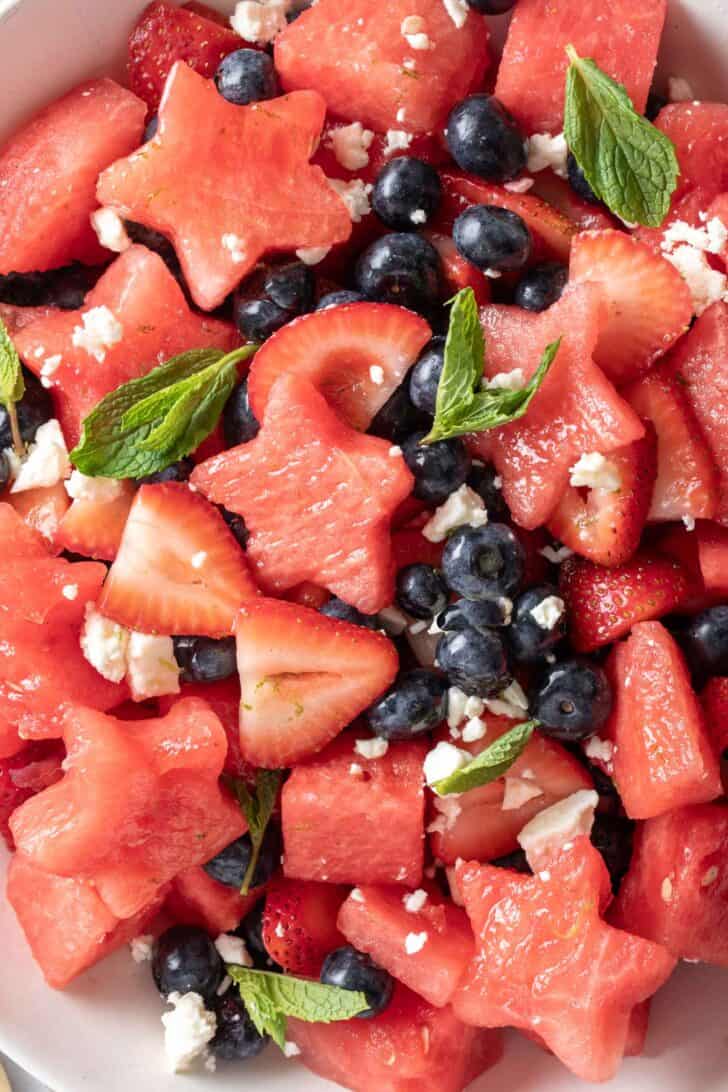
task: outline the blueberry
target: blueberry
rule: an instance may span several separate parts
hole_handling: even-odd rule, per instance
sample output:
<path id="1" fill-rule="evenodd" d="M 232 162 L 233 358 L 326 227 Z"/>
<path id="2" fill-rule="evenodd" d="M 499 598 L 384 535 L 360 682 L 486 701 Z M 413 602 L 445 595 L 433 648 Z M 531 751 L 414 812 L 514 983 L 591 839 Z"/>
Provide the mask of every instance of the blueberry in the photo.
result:
<path id="1" fill-rule="evenodd" d="M 398 304 L 416 311 L 422 310 L 426 311 L 434 307 L 440 297 L 440 260 L 437 252 L 431 243 L 421 235 L 409 233 L 393 233 L 384 236 L 372 243 L 360 256 L 356 264 L 355 273 L 356 288 L 369 299 Z"/>
<path id="2" fill-rule="evenodd" d="M 164 932 L 154 944 L 152 963 L 152 974 L 159 992 L 165 997 L 174 992 L 184 993 L 191 992 L 199 993 L 208 1003 L 213 999 L 224 976 L 224 966 L 215 946 L 206 932 L 194 926 L 176 925 Z"/>
<path id="3" fill-rule="evenodd" d="M 10 481 L 11 473 L 11 467 L 10 462 L 4 450 L 0 450 L 0 494 L 4 491 Z"/>
<path id="4" fill-rule="evenodd" d="M 490 519 L 506 519 L 509 514 L 500 486 L 501 480 L 495 469 L 492 465 L 474 461 L 466 483 L 482 498 Z"/>
<path id="5" fill-rule="evenodd" d="M 243 518 L 241 515 L 230 511 L 223 507 L 220 507 L 220 511 L 228 527 L 236 539 L 241 548 L 246 549 L 249 534 Z"/>
<path id="6" fill-rule="evenodd" d="M 569 184 L 576 194 L 583 200 L 591 204 L 600 204 L 600 200 L 594 193 L 576 159 L 572 153 L 569 153 L 567 160 L 567 171 Z"/>
<path id="7" fill-rule="evenodd" d="M 273 60 L 268 54 L 260 50 L 242 48 L 231 53 L 222 59 L 216 71 L 214 79 L 218 91 L 225 100 L 235 105 L 244 105 L 277 97 L 279 90 Z"/>
<path id="8" fill-rule="evenodd" d="M 258 275 L 242 285 L 235 293 L 233 303 L 234 320 L 245 341 L 262 342 L 295 317 L 310 310 L 313 306 L 315 295 L 315 276 L 311 268 L 302 262 L 292 262 L 271 269 L 263 275 Z"/>
<path id="9" fill-rule="evenodd" d="M 336 597 L 332 598 L 320 608 L 320 613 L 333 618 L 374 630 L 380 628 L 376 615 L 366 615 L 353 606 Z"/>
<path id="10" fill-rule="evenodd" d="M 511 10 L 515 3 L 515 0 L 467 0 L 468 5 L 473 9 L 485 15 L 499 15 Z"/>
<path id="11" fill-rule="evenodd" d="M 661 110 L 669 104 L 668 98 L 651 90 L 648 95 L 645 113 L 647 119 L 654 122 Z"/>
<path id="12" fill-rule="evenodd" d="M 692 619 L 682 638 L 686 653 L 691 666 L 696 674 L 702 678 L 707 676 L 728 675 L 728 605 L 718 605 L 703 611 Z"/>
<path id="13" fill-rule="evenodd" d="M 385 404 L 378 412 L 372 421 L 368 430 L 370 434 L 384 438 L 398 444 L 413 432 L 421 431 L 422 436 L 426 434 L 430 421 L 427 415 L 415 407 L 410 398 L 408 380 L 406 380 L 395 390 Z"/>
<path id="14" fill-rule="evenodd" d="M 203 866 L 208 875 L 219 882 L 235 889 L 241 889 L 250 860 L 252 848 L 249 834 L 244 834 L 226 847 Z M 279 867 L 282 846 L 280 829 L 274 824 L 269 823 L 264 836 L 261 849 L 252 879 L 251 887 L 257 887 L 267 882 Z"/>
<path id="15" fill-rule="evenodd" d="M 227 991 L 215 1004 L 215 1012 L 217 1019 L 217 1025 L 215 1035 L 210 1044 L 210 1049 L 216 1058 L 227 1061 L 233 1061 L 255 1057 L 263 1050 L 269 1041 L 269 1036 L 258 1033 L 241 998 L 231 991 Z"/>
<path id="16" fill-rule="evenodd" d="M 446 717 L 446 697 L 447 683 L 441 676 L 425 669 L 416 669 L 400 675 L 391 688 L 375 703 L 370 707 L 366 714 L 369 725 L 375 735 L 390 740 L 406 740 L 432 730 Z"/>
<path id="17" fill-rule="evenodd" d="M 143 135 L 143 142 L 145 143 L 154 138 L 158 130 L 159 120 L 158 115 L 155 114 L 151 116 L 146 124 Z"/>
<path id="18" fill-rule="evenodd" d="M 430 620 L 446 607 L 448 599 L 448 588 L 440 572 L 432 566 L 422 563 L 416 563 L 405 566 L 398 571 L 396 585 L 396 600 L 399 607 L 417 619 Z"/>
<path id="19" fill-rule="evenodd" d="M 44 272 L 18 273 L 10 273 L 0 277 L 0 302 L 18 306 L 45 306 L 57 308 L 61 310 L 76 310 L 82 306 L 87 294 L 95 284 L 104 267 L 91 268 L 75 263 L 68 266 Z"/>
<path id="20" fill-rule="evenodd" d="M 39 427 L 55 416 L 50 392 L 43 388 L 38 379 L 23 367 L 23 376 L 25 384 L 25 392 L 22 399 L 16 405 L 19 426 L 22 438 L 28 444 L 32 442 Z M 0 449 L 12 447 L 13 441 L 9 417 L 5 406 L 0 402 Z"/>
<path id="21" fill-rule="evenodd" d="M 138 479 L 138 485 L 152 484 L 156 484 L 168 482 L 184 482 L 188 480 L 194 468 L 195 464 L 191 458 L 186 457 L 181 459 L 162 470 L 142 477 Z"/>
<path id="22" fill-rule="evenodd" d="M 484 93 L 479 93 L 467 97 L 453 108 L 449 115 L 445 134 L 448 147 L 453 158 L 462 169 L 494 181 L 507 181 L 514 178 L 525 169 L 527 160 L 526 142 L 514 119 L 507 109 L 494 97 Z"/>
<path id="23" fill-rule="evenodd" d="M 321 297 L 316 305 L 315 310 L 319 311 L 328 309 L 334 307 L 352 303 L 362 302 L 366 299 L 361 293 L 351 290 L 342 289 L 328 293 Z"/>
<path id="24" fill-rule="evenodd" d="M 558 588 L 545 584 L 532 587 L 523 593 L 515 602 L 511 625 L 508 632 L 508 643 L 514 659 L 520 663 L 537 663 L 560 642 L 566 634 L 567 626 L 567 619 L 565 611 L 557 618 L 552 626 L 542 625 L 533 615 L 544 601 L 558 596 Z"/>
<path id="25" fill-rule="evenodd" d="M 234 317 L 237 328 L 245 341 L 259 343 L 266 340 L 290 321 L 293 316 L 286 310 L 280 307 L 273 301 L 264 297 L 243 297 L 236 293 L 234 305 Z"/>
<path id="26" fill-rule="evenodd" d="M 409 385 L 409 394 L 414 405 L 423 412 L 434 417 L 436 405 L 437 390 L 444 362 L 445 337 L 437 336 L 430 341 L 418 359 L 410 374 Z"/>
<path id="27" fill-rule="evenodd" d="M 389 227 L 399 231 L 410 231 L 427 223 L 436 211 L 441 199 L 441 185 L 438 172 L 429 164 L 415 157 L 399 156 L 389 161 L 382 169 L 377 178 L 372 195 L 372 205 L 379 218 Z"/>
<path id="28" fill-rule="evenodd" d="M 331 952 L 326 958 L 321 969 L 320 979 L 322 983 L 340 988 L 364 993 L 370 1008 L 359 1014 L 359 1018 L 370 1018 L 383 1011 L 388 1005 L 392 997 L 394 986 L 392 976 L 368 956 L 349 946 L 345 946 Z"/>
<path id="29" fill-rule="evenodd" d="M 280 307 L 290 312 L 292 317 L 308 312 L 314 307 L 315 293 L 315 275 L 311 267 L 300 261 L 296 261 L 272 268 L 268 273 L 263 283 L 263 294 Z"/>
<path id="30" fill-rule="evenodd" d="M 248 391 L 248 380 L 246 376 L 232 392 L 225 405 L 223 412 L 223 432 L 225 443 L 228 448 L 242 444 L 254 439 L 260 429 L 260 425 L 251 408 Z"/>
<path id="31" fill-rule="evenodd" d="M 469 694 L 485 696 L 499 693 L 509 685 L 512 679 L 508 666 L 504 644 L 500 636 L 493 631 L 470 628 L 446 632 L 437 644 L 436 663 L 447 675 L 450 682 Z"/>
<path id="32" fill-rule="evenodd" d="M 606 675 L 601 668 L 582 659 L 572 659 L 549 667 L 539 681 L 532 695 L 531 704 L 532 715 L 539 721 L 544 734 L 565 742 L 573 742 L 586 738 L 599 730 L 607 720 L 612 706 L 612 690 Z"/>
<path id="33" fill-rule="evenodd" d="M 512 211 L 497 206 L 473 205 L 458 215 L 453 228 L 453 237 L 457 250 L 462 256 L 482 270 L 492 269 L 503 272 L 509 272 L 522 268 L 528 260 L 531 252 L 532 240 L 530 232 L 522 218 Z"/>
<path id="34" fill-rule="evenodd" d="M 237 673 L 236 646 L 234 637 L 217 639 L 199 636 L 175 636 L 173 640 L 175 658 L 182 672 L 183 680 L 205 683 L 213 682 L 228 678 Z"/>
<path id="35" fill-rule="evenodd" d="M 616 894 L 627 871 L 631 860 L 634 828 L 635 824 L 622 816 L 596 813 L 591 835 L 591 841 L 601 854 L 609 871 L 613 893 Z"/>
<path id="36" fill-rule="evenodd" d="M 504 524 L 490 523 L 480 528 L 464 527 L 455 531 L 448 541 L 443 552 L 442 567 L 446 582 L 453 591 L 467 599 L 478 600 L 497 598 L 502 596 L 513 598 L 519 590 L 523 577 L 525 562 L 525 556 L 523 548 L 511 529 Z"/>
<path id="37" fill-rule="evenodd" d="M 500 596 L 481 600 L 460 599 L 446 607 L 436 618 L 437 625 L 444 632 L 463 630 L 471 628 L 480 629 L 500 628 L 509 625 L 511 617 L 512 602 L 508 597 Z"/>
<path id="38" fill-rule="evenodd" d="M 173 246 L 169 239 L 161 233 L 142 224 L 126 220 L 125 225 L 127 233 L 133 242 L 142 245 L 158 254 L 175 276 L 181 276 L 179 262 Z"/>
<path id="39" fill-rule="evenodd" d="M 561 296 L 568 279 L 568 271 L 567 267 L 557 262 L 546 262 L 531 268 L 523 276 L 516 287 L 514 295 L 514 303 L 521 308 L 533 312 L 541 312 L 553 305 Z"/>
<path id="40" fill-rule="evenodd" d="M 404 458 L 415 479 L 413 492 L 415 497 L 429 504 L 438 505 L 442 503 L 465 482 L 470 468 L 470 458 L 462 441 L 458 439 L 443 440 L 424 445 L 420 442 L 426 434 L 422 432 L 417 432 L 402 442 L 402 450 Z"/>

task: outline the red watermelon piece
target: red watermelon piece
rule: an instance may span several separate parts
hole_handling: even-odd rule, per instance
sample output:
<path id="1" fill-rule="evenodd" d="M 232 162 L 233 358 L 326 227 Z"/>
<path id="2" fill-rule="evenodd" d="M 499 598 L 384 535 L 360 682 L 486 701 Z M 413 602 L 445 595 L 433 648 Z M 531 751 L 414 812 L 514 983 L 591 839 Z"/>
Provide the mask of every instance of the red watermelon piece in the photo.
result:
<path id="1" fill-rule="evenodd" d="M 728 529 L 712 522 L 700 520 L 690 532 L 683 526 L 670 526 L 656 541 L 656 548 L 681 564 L 690 578 L 690 595 L 679 609 L 691 613 L 725 600 L 728 596 Z"/>
<path id="2" fill-rule="evenodd" d="M 235 930 L 261 897 L 262 891 L 260 887 L 247 896 L 243 896 L 235 889 L 220 883 L 208 875 L 200 865 L 183 871 L 174 878 L 165 902 L 165 910 L 176 923 L 194 925 L 204 929 L 213 936 Z"/>
<path id="3" fill-rule="evenodd" d="M 703 210 L 707 211 L 710 201 L 728 189 L 728 105 L 723 103 L 703 102 L 682 102 L 669 105 L 660 111 L 655 123 L 658 128 L 669 137 L 675 146 L 680 168 L 679 188 L 676 195 L 677 199 L 693 187 L 699 187 L 702 192 Z"/>
<path id="4" fill-rule="evenodd" d="M 139 153 L 120 160 L 99 177 L 98 198 L 124 216 L 162 232 L 173 242 L 194 301 L 206 310 L 216 308 L 267 252 L 331 246 L 347 239 L 352 227 L 347 207 L 328 184 L 322 171 L 308 163 L 320 137 L 325 115 L 325 102 L 315 91 L 304 91 L 244 107 L 229 104 L 217 91 L 214 84 L 193 72 L 185 63 L 177 62 L 172 69 L 160 107 L 158 132 Z"/>
<path id="5" fill-rule="evenodd" d="M 15 755 L 0 760 L 0 834 L 10 849 L 14 848 L 8 822 L 14 810 L 27 799 L 54 783 L 62 776 L 61 764 L 65 754 L 65 749 L 61 741 L 51 740 L 29 742 Z"/>
<path id="6" fill-rule="evenodd" d="M 36 488 L 17 493 L 9 493 L 3 498 L 21 517 L 27 525 L 40 534 L 51 552 L 57 555 L 64 547 L 59 536 L 61 524 L 70 506 L 70 500 L 63 481 L 50 486 Z"/>
<path id="7" fill-rule="evenodd" d="M 242 757 L 239 730 L 241 692 L 239 678 L 237 674 L 229 678 L 211 683 L 181 682 L 180 694 L 164 696 L 158 699 L 159 711 L 163 716 L 177 702 L 186 698 L 197 698 L 209 705 L 222 724 L 227 737 L 228 749 L 224 767 L 224 773 L 251 781 L 255 781 L 255 769 Z"/>
<path id="8" fill-rule="evenodd" d="M 714 747 L 714 752 L 725 759 L 725 753 L 728 748 L 728 677 L 714 677 L 709 680 L 701 694 L 701 701 L 705 715 L 707 729 Z"/>

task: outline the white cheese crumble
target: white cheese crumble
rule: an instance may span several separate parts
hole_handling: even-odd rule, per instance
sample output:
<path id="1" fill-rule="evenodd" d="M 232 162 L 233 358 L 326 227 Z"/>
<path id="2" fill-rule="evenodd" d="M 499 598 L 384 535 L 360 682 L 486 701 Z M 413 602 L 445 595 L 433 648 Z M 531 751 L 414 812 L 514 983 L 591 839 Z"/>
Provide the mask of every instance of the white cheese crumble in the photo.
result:
<path id="1" fill-rule="evenodd" d="M 118 499 L 124 495 L 125 489 L 122 481 L 106 477 L 88 477 L 78 470 L 74 469 L 65 484 L 66 491 L 73 500 L 88 501 L 97 504 L 109 503 Z"/>
<path id="2" fill-rule="evenodd" d="M 406 151 L 412 142 L 413 137 L 411 133 L 401 130 L 389 129 L 385 135 L 385 142 L 383 151 L 385 155 L 392 155 L 396 152 L 401 151 Z"/>
<path id="3" fill-rule="evenodd" d="M 215 940 L 215 946 L 222 960 L 226 964 L 232 964 L 247 967 L 253 967 L 253 961 L 249 953 L 245 943 L 242 939 L 230 934 L 222 933 Z"/>
<path id="4" fill-rule="evenodd" d="M 355 179 L 347 182 L 338 179 L 326 178 L 329 184 L 344 202 L 351 218 L 353 223 L 358 223 L 371 212 L 369 198 L 372 188 L 371 184 L 366 184 L 360 179 Z"/>
<path id="5" fill-rule="evenodd" d="M 526 381 L 522 368 L 516 368 L 509 372 L 504 372 L 498 373 L 489 379 L 484 378 L 482 383 L 483 389 L 490 390 L 520 390 L 526 385 Z"/>
<path id="6" fill-rule="evenodd" d="M 87 661 L 107 680 L 118 683 L 124 679 L 127 669 L 127 659 L 130 631 L 101 614 L 93 604 L 87 604 L 85 611 L 85 618 L 80 637 L 80 643 L 83 654 Z"/>
<path id="7" fill-rule="evenodd" d="M 467 720 L 461 735 L 463 742 L 467 743 L 472 742 L 476 742 L 484 738 L 487 733 L 487 725 L 478 715 Z"/>
<path id="8" fill-rule="evenodd" d="M 485 699 L 485 705 L 489 711 L 496 715 L 506 716 L 512 719 L 520 719 L 528 709 L 528 699 L 519 682 L 515 680 L 495 698 Z"/>
<path id="9" fill-rule="evenodd" d="M 195 992 L 183 994 L 174 992 L 166 999 L 173 1007 L 172 1011 L 162 1014 L 161 1019 L 165 1029 L 164 1035 L 165 1049 L 169 1066 L 172 1072 L 178 1073 L 189 1069 L 194 1061 L 206 1054 L 207 1045 L 214 1037 L 217 1026 L 216 1015 L 206 1009 L 203 998 Z"/>
<path id="10" fill-rule="evenodd" d="M 704 251 L 693 246 L 683 244 L 670 251 L 663 251 L 664 256 L 678 271 L 686 282 L 691 294 L 694 313 L 699 316 L 716 301 L 727 298 L 728 292 L 728 278 L 722 273 L 712 268 Z"/>
<path id="11" fill-rule="evenodd" d="M 614 745 L 610 740 L 606 740 L 595 734 L 587 740 L 583 747 L 584 753 L 588 758 L 601 762 L 608 766 L 611 764 L 614 752 Z"/>
<path id="12" fill-rule="evenodd" d="M 372 365 L 369 370 L 369 375 L 372 382 L 376 385 L 382 385 L 384 382 L 385 375 L 383 367 L 379 365 Z"/>
<path id="13" fill-rule="evenodd" d="M 564 614 L 565 608 L 565 603 L 561 598 L 555 595 L 551 595 L 546 597 L 528 612 L 540 628 L 551 631 L 554 628 Z"/>
<path id="14" fill-rule="evenodd" d="M 329 253 L 331 249 L 328 245 L 321 247 L 298 248 L 295 252 L 296 255 L 304 264 L 312 266 L 319 264 Z"/>
<path id="15" fill-rule="evenodd" d="M 129 944 L 133 961 L 138 964 L 152 960 L 154 937 L 150 934 L 145 934 L 132 939 Z"/>
<path id="16" fill-rule="evenodd" d="M 670 250 L 674 247 L 684 243 L 688 245 L 713 254 L 720 254 L 728 242 L 728 230 L 719 217 L 706 218 L 703 221 L 703 227 L 695 227 L 683 220 L 676 220 L 665 230 L 661 244 L 662 250 Z"/>
<path id="17" fill-rule="evenodd" d="M 237 235 L 233 233 L 224 233 L 221 238 L 221 244 L 224 249 L 228 251 L 232 259 L 235 264 L 240 264 L 245 262 L 247 256 L 243 240 Z"/>
<path id="18" fill-rule="evenodd" d="M 599 795 L 593 790 L 579 790 L 541 812 L 525 825 L 518 836 L 518 840 L 525 853 L 531 867 L 537 867 L 538 860 L 549 848 L 559 848 L 580 835 L 590 835 L 594 819 L 594 813 L 599 801 Z"/>
<path id="19" fill-rule="evenodd" d="M 404 944 L 406 954 L 413 955 L 422 950 L 427 942 L 428 936 L 428 932 L 422 932 L 418 933 L 407 933 Z"/>
<path id="20" fill-rule="evenodd" d="M 332 130 L 330 137 L 330 142 L 336 159 L 345 169 L 353 171 L 366 167 L 369 162 L 369 149 L 374 138 L 374 131 L 364 128 L 359 121 Z"/>
<path id="21" fill-rule="evenodd" d="M 694 101 L 696 97 L 692 87 L 688 81 L 682 77 L 670 76 L 668 79 L 668 97 L 671 103 Z"/>
<path id="22" fill-rule="evenodd" d="M 465 710 L 468 700 L 468 696 L 458 686 L 453 686 L 448 689 L 447 706 L 447 716 L 448 726 L 452 729 L 456 729 L 466 716 Z"/>
<path id="23" fill-rule="evenodd" d="M 354 887 L 350 893 L 350 898 L 354 901 L 360 903 L 364 903 L 365 899 L 364 895 L 358 887 Z"/>
<path id="24" fill-rule="evenodd" d="M 427 34 L 427 30 L 425 21 L 421 16 L 415 15 L 411 15 L 403 18 L 400 29 L 401 33 L 411 48 L 417 51 L 429 50 L 433 48 L 433 44 Z"/>
<path id="25" fill-rule="evenodd" d="M 122 253 L 131 247 L 132 241 L 127 232 L 123 221 L 113 209 L 104 207 L 93 212 L 90 217 L 92 226 L 102 247 L 117 253 Z"/>
<path id="26" fill-rule="evenodd" d="M 123 336 L 123 326 L 106 305 L 92 308 L 88 311 L 81 314 L 82 326 L 75 326 L 72 333 L 72 343 L 75 347 L 80 348 L 96 359 L 98 363 L 103 363 L 106 357 L 106 350 L 111 348 L 120 342 Z"/>
<path id="27" fill-rule="evenodd" d="M 428 900 L 428 893 L 423 889 L 417 889 L 416 891 L 404 895 L 402 900 L 406 911 L 410 913 L 418 913 L 423 909 Z"/>
<path id="28" fill-rule="evenodd" d="M 349 767 L 349 775 L 360 779 L 364 773 L 363 767 L 358 763 L 351 763 Z"/>
<path id="29" fill-rule="evenodd" d="M 141 700 L 180 692 L 179 676 L 180 670 L 175 658 L 172 637 L 131 632 L 128 644 L 128 679 L 134 700 Z"/>
<path id="30" fill-rule="evenodd" d="M 427 214 L 424 209 L 414 209 L 409 217 L 411 222 L 416 225 L 421 225 L 427 222 Z"/>
<path id="31" fill-rule="evenodd" d="M 474 758 L 470 753 L 445 741 L 440 741 L 425 757 L 423 768 L 425 778 L 427 785 L 431 786 L 454 773 L 468 764 Z"/>
<path id="32" fill-rule="evenodd" d="M 286 13 L 288 6 L 286 2 L 277 3 L 270 0 L 263 2 L 256 0 L 241 0 L 236 5 L 234 12 L 230 18 L 230 23 L 233 29 L 247 41 L 258 44 L 266 44 L 272 41 L 287 26 Z"/>
<path id="33" fill-rule="evenodd" d="M 503 800 L 501 804 L 501 811 L 518 810 L 531 800 L 544 794 L 540 787 L 531 781 L 516 777 L 505 776 L 505 780 Z"/>
<path id="34" fill-rule="evenodd" d="M 39 427 L 36 433 L 34 442 L 20 465 L 10 491 L 14 494 L 38 488 L 50 487 L 63 480 L 70 472 L 71 466 L 65 440 L 59 422 L 55 419 L 51 419 Z"/>
<path id="35" fill-rule="evenodd" d="M 402 448 L 398 445 L 392 445 L 388 451 L 388 456 L 392 458 L 398 457 L 402 455 Z"/>
<path id="36" fill-rule="evenodd" d="M 609 492 L 616 492 L 620 490 L 622 483 L 618 468 L 602 454 L 598 452 L 584 453 L 577 462 L 570 469 L 570 484 L 574 487 L 584 487 L 603 490 Z"/>
<path id="37" fill-rule="evenodd" d="M 469 6 L 466 0 L 442 0 L 447 13 L 450 17 L 456 28 L 461 29 L 465 24 L 467 20 L 469 12 Z"/>
<path id="38" fill-rule="evenodd" d="M 483 498 L 465 483 L 451 494 L 443 504 L 438 507 L 422 529 L 422 535 L 431 542 L 443 542 L 452 531 L 462 526 L 482 527 L 487 523 L 488 517 Z"/>
<path id="39" fill-rule="evenodd" d="M 695 530 L 696 522 L 695 517 L 691 515 L 685 514 L 681 518 L 685 528 L 689 533 Z"/>
<path id="40" fill-rule="evenodd" d="M 557 548 L 551 545 L 547 545 L 539 550 L 540 554 L 553 564 L 559 565 L 573 555 L 573 551 L 568 546 L 561 546 Z"/>
<path id="41" fill-rule="evenodd" d="M 196 570 L 201 570 L 204 566 L 208 556 L 206 551 L 199 551 L 192 555 L 190 561 L 191 567 Z"/>
<path id="42" fill-rule="evenodd" d="M 79 592 L 79 588 L 77 584 L 70 584 L 62 586 L 62 594 L 68 601 L 74 601 L 77 599 Z"/>
<path id="43" fill-rule="evenodd" d="M 527 170 L 533 174 L 549 168 L 562 179 L 567 177 L 567 165 L 568 147 L 563 132 L 553 136 L 548 133 L 536 133 L 528 138 L 527 147 Z"/>
<path id="44" fill-rule="evenodd" d="M 371 760 L 377 759 L 382 757 L 388 752 L 389 744 L 387 740 L 374 737 L 370 739 L 361 739 L 356 741 L 354 747 L 355 752 L 366 759 Z"/>
<path id="45" fill-rule="evenodd" d="M 55 354 L 46 358 L 40 370 L 40 378 L 41 384 L 45 389 L 49 389 L 53 386 L 52 378 L 55 373 L 62 362 L 63 358 L 61 354 Z"/>
<path id="46" fill-rule="evenodd" d="M 283 1050 L 284 1056 L 289 1059 L 299 1056 L 301 1054 L 301 1050 L 295 1042 L 285 1040 Z"/>

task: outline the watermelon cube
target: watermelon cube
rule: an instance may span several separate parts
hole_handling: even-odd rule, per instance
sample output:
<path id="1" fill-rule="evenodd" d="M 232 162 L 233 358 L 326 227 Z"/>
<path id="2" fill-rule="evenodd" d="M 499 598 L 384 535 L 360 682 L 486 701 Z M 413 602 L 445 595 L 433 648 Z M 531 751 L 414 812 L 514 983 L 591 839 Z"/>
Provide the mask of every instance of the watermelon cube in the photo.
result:
<path id="1" fill-rule="evenodd" d="M 669 105 L 662 110 L 656 120 L 656 126 L 669 137 L 675 146 L 680 168 L 680 178 L 676 198 L 697 186 L 702 192 L 703 210 L 707 212 L 710 201 L 728 189 L 728 104 L 708 102 L 681 102 Z"/>
<path id="2" fill-rule="evenodd" d="M 263 889 L 259 888 L 247 896 L 242 896 L 239 891 L 215 880 L 199 865 L 179 873 L 172 882 L 164 909 L 174 922 L 199 926 L 214 936 L 233 931 L 261 897 Z"/>

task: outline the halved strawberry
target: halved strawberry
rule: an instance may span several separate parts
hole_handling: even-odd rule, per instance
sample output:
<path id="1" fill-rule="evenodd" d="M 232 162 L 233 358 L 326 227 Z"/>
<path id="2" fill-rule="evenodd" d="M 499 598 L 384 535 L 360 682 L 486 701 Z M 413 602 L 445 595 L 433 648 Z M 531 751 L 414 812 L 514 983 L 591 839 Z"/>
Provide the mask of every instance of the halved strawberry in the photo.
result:
<path id="1" fill-rule="evenodd" d="M 258 594 L 244 555 L 219 512 L 202 497 L 180 482 L 141 486 L 136 496 L 127 520 L 117 556 L 110 570 L 99 600 L 99 609 L 117 622 L 143 632 L 169 634 L 190 634 L 220 637 L 232 633 L 236 612 L 243 601 Z"/>
<path id="2" fill-rule="evenodd" d="M 262 938 L 269 956 L 288 972 L 305 976 L 318 977 L 324 959 L 330 952 L 346 943 L 336 924 L 338 912 L 348 893 L 348 888 L 337 885 L 280 878 L 270 884 L 267 890 L 262 922 Z"/>
<path id="3" fill-rule="evenodd" d="M 112 561 L 116 558 L 135 492 L 132 482 L 123 482 L 123 494 L 114 499 L 103 501 L 75 499 L 61 519 L 55 537 L 55 542 L 60 548 L 90 558 Z"/>
<path id="4" fill-rule="evenodd" d="M 621 393 L 641 418 L 652 422 L 657 434 L 657 474 L 648 517 L 652 521 L 679 520 L 684 517 L 711 519 L 716 515 L 719 497 L 719 478 L 718 471 L 699 424 L 681 385 L 661 368 L 629 386 Z"/>
<path id="5" fill-rule="evenodd" d="M 655 540 L 655 548 L 679 562 L 690 576 L 690 596 L 680 609 L 690 614 L 726 600 L 728 596 L 728 529 L 709 521 L 698 520 L 691 531 L 682 525 L 669 527 Z"/>
<path id="6" fill-rule="evenodd" d="M 659 618 L 669 613 L 679 605 L 688 591 L 688 578 L 682 566 L 662 556 L 645 552 L 638 554 L 625 564 L 615 568 L 607 568 L 580 558 L 569 558 L 560 568 L 560 589 L 566 603 L 569 618 L 571 642 L 577 651 L 587 652 L 608 644 L 629 632 L 635 623 Z"/>
<path id="7" fill-rule="evenodd" d="M 58 537 L 61 523 L 70 505 L 70 501 L 62 481 L 51 486 L 41 487 L 14 494 L 10 493 L 2 499 L 10 504 L 26 523 L 41 535 L 52 552 L 59 553 L 63 546 Z"/>
<path id="8" fill-rule="evenodd" d="M 398 667 L 398 656 L 391 642 L 382 634 L 329 617 L 294 603 L 262 598 L 243 604 L 236 623 L 238 667 L 241 682 L 240 731 L 242 756 L 256 765 L 275 768 L 297 763 L 320 750 L 391 685 Z"/>
<path id="9" fill-rule="evenodd" d="M 262 421 L 272 385 L 281 374 L 290 372 L 305 377 L 323 394 L 329 404 L 353 428 L 364 431 L 401 382 L 432 335 L 428 322 L 409 310 L 395 305 L 376 303 L 356 303 L 304 315 L 288 324 L 268 339 L 256 355 L 249 373 L 249 398 L 256 417 Z"/>
<path id="10" fill-rule="evenodd" d="M 621 483 L 617 491 L 595 488 L 584 490 L 570 485 L 548 523 L 549 530 L 554 537 L 577 553 L 599 564 L 613 566 L 623 564 L 637 549 L 650 507 L 657 470 L 657 444 L 654 430 L 650 427 L 643 438 L 610 454 L 609 461 L 616 469 Z"/>
<path id="11" fill-rule="evenodd" d="M 665 258 L 652 252 L 647 246 L 621 231 L 582 232 L 573 239 L 568 276 L 572 282 L 590 281 L 600 286 L 607 309 L 606 320 L 601 329 L 593 358 L 615 384 L 620 385 L 645 373 L 659 356 L 665 353 L 688 328 L 693 312 L 691 294 L 683 277 Z"/>
<path id="12" fill-rule="evenodd" d="M 717 755 L 723 756 L 728 749 L 728 677 L 715 677 L 710 679 L 701 694 L 701 700 L 705 715 L 707 728 Z"/>
<path id="13" fill-rule="evenodd" d="M 428 230 L 425 234 L 437 251 L 440 257 L 441 274 L 447 299 L 466 287 L 472 288 L 478 305 L 482 306 L 490 302 L 491 294 L 489 279 L 475 266 L 459 253 L 452 238 L 448 235 Z"/>

